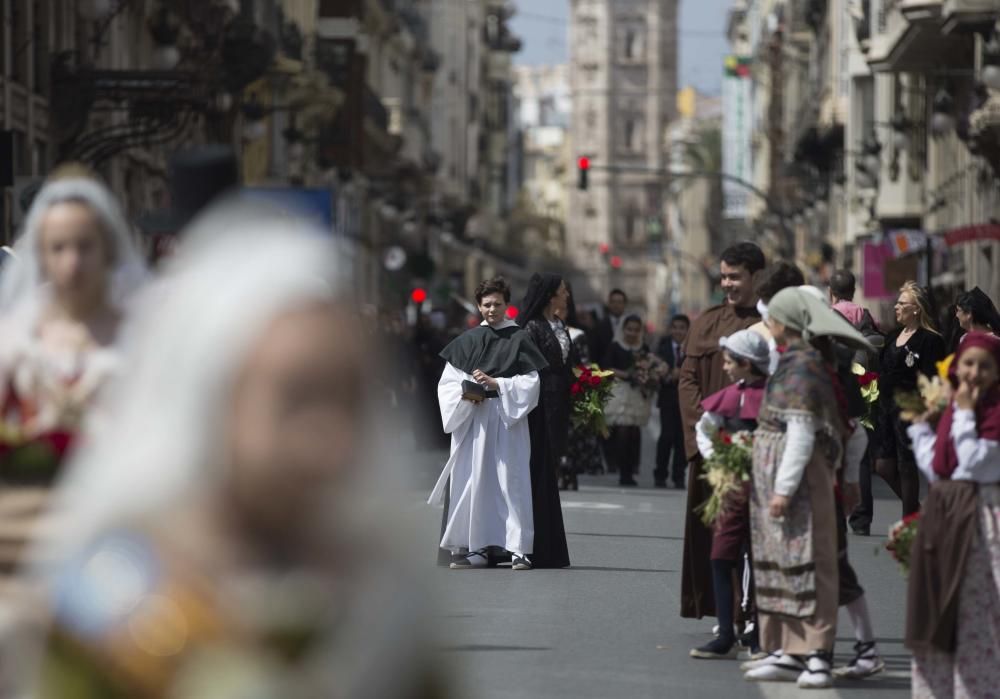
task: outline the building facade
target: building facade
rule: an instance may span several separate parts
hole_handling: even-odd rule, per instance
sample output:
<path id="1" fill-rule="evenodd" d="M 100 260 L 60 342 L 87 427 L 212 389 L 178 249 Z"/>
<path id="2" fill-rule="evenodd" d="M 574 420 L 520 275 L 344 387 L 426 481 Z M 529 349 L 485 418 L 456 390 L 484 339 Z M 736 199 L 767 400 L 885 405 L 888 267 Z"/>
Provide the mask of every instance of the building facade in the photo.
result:
<path id="1" fill-rule="evenodd" d="M 570 76 L 573 110 L 570 134 L 574 154 L 590 158 L 591 168 L 587 191 L 572 190 L 566 231 L 569 257 L 580 271 L 581 285 L 592 298 L 603 297 L 610 288 L 621 287 L 639 303 L 649 306 L 649 284 L 660 261 L 658 255 L 650 255 L 649 234 L 662 232 L 663 201 L 668 190 L 665 143 L 668 124 L 674 119 L 677 69 L 676 32 L 677 2 L 662 0 L 574 0 L 571 4 Z"/>

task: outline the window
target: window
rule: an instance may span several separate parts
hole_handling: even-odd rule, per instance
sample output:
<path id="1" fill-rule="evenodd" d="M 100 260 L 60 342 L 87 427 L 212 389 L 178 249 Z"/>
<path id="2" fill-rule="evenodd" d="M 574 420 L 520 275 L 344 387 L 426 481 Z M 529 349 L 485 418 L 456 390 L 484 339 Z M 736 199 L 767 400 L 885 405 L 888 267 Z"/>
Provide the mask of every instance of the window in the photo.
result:
<path id="1" fill-rule="evenodd" d="M 625 117 L 623 129 L 623 141 L 622 146 L 625 151 L 632 153 L 637 153 L 642 151 L 643 147 L 643 125 L 641 117 L 635 115 Z"/>
<path id="2" fill-rule="evenodd" d="M 639 243 L 640 239 L 641 218 L 638 204 L 634 201 L 630 201 L 626 210 L 624 221 L 624 234 L 626 243 L 632 245 Z"/>
<path id="3" fill-rule="evenodd" d="M 619 55 L 621 62 L 632 63 L 637 63 L 645 60 L 645 27 L 638 21 L 632 20 L 620 27 L 618 34 L 620 47 Z"/>

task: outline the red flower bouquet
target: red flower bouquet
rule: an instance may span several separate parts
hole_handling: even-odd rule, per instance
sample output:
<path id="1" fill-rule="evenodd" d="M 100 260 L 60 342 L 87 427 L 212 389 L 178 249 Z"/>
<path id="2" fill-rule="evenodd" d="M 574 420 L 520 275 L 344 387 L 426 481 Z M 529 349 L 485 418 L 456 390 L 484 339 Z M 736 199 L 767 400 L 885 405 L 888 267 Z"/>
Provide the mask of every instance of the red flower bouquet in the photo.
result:
<path id="1" fill-rule="evenodd" d="M 886 548 L 901 567 L 904 575 L 908 575 L 912 548 L 918 530 L 920 515 L 918 511 L 905 517 L 890 528 Z"/>
<path id="2" fill-rule="evenodd" d="M 571 386 L 570 390 L 572 398 L 572 421 L 575 426 L 583 427 L 604 438 L 609 434 L 605 418 L 605 407 L 611 394 L 614 372 L 602 370 L 597 364 L 581 365 L 572 370 L 576 380 Z"/>
<path id="3" fill-rule="evenodd" d="M 33 402 L 20 398 L 13 386 L 9 386 L 0 411 L 0 478 L 5 484 L 40 485 L 51 483 L 55 478 L 63 461 L 73 445 L 76 433 L 67 420 L 50 423 L 40 417 L 38 408 Z"/>

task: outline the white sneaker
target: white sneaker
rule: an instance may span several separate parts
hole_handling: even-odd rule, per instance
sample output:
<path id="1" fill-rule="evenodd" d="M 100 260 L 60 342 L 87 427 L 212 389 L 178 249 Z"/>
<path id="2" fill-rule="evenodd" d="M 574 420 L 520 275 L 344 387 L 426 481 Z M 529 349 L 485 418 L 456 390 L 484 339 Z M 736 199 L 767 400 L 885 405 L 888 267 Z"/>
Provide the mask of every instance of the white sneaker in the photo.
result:
<path id="1" fill-rule="evenodd" d="M 760 651 L 754 655 L 748 652 L 746 658 L 741 657 L 740 660 L 745 660 L 746 662 L 740 664 L 740 670 L 747 672 L 763 666 L 778 662 L 782 656 L 782 652 L 778 650 L 772 653 L 768 653 L 764 651 Z"/>
<path id="2" fill-rule="evenodd" d="M 776 682 L 795 682 L 806 669 L 806 664 L 797 657 L 783 653 L 779 658 L 771 657 L 758 661 L 759 665 L 745 672 L 744 677 L 747 681 Z"/>
<path id="3" fill-rule="evenodd" d="M 834 684 L 831 672 L 831 658 L 829 653 L 823 652 L 815 652 L 809 656 L 806 662 L 806 669 L 802 671 L 797 680 L 798 688 L 809 689 L 829 688 Z"/>
<path id="4" fill-rule="evenodd" d="M 834 676 L 849 679 L 863 679 L 882 672 L 885 668 L 885 663 L 878 654 L 874 642 L 863 643 L 859 642 L 854 645 L 855 657 L 845 666 L 837 668 L 833 671 Z"/>

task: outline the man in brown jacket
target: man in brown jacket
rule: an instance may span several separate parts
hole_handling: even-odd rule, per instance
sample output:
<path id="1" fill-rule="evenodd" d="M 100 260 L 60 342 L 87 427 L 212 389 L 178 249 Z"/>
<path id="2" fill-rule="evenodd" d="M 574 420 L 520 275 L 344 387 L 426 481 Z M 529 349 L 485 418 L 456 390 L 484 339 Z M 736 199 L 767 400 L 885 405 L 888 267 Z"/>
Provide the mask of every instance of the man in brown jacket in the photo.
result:
<path id="1" fill-rule="evenodd" d="M 749 327 L 760 320 L 753 286 L 754 276 L 765 267 L 765 257 L 760 247 L 748 241 L 729 246 L 720 256 L 721 285 L 725 296 L 725 303 L 708 309 L 694 321 L 686 341 L 678 388 L 681 414 L 685 432 L 686 452 L 689 456 L 688 490 L 682 576 L 681 617 L 693 618 L 715 615 L 710 564 L 711 530 L 703 524 L 695 509 L 709 497 L 708 485 L 701 479 L 701 462 L 695 438 L 695 425 L 702 414 L 701 401 L 730 383 L 722 368 L 723 355 L 719 346 L 720 338 Z"/>

